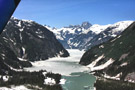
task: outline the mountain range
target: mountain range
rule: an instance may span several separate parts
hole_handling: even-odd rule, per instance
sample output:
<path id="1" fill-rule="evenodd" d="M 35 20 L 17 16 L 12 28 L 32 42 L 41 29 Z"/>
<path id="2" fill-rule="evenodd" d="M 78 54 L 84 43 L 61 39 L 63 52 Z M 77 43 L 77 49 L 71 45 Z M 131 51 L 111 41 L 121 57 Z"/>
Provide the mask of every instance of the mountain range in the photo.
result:
<path id="1" fill-rule="evenodd" d="M 93 25 L 88 22 L 84 22 L 80 25 L 69 25 L 68 27 L 64 27 L 59 29 L 55 28 L 51 28 L 51 27 L 45 25 L 45 27 L 49 29 L 51 31 L 56 35 L 56 37 L 66 49 L 72 48 L 73 49 L 86 49 L 86 50 L 96 45 L 100 45 L 99 44 L 107 41 L 110 40 L 110 39 L 115 37 L 125 30 L 132 22 L 133 24 L 133 21 L 121 21 L 114 24 L 102 25 L 95 24 Z"/>
<path id="2" fill-rule="evenodd" d="M 44 60 L 54 57 L 66 57 L 70 56 L 66 49 L 85 49 L 86 51 L 82 57 L 79 63 L 86 66 L 91 69 L 90 70 L 90 71 L 95 73 L 95 75 L 98 75 L 106 78 L 126 81 L 135 82 L 135 67 L 134 69 L 135 63 L 134 64 L 135 54 L 135 39 L 134 41 L 135 35 L 135 22 L 133 21 L 124 21 L 118 22 L 114 24 L 102 25 L 96 25 L 98 24 L 93 25 L 88 22 L 84 22 L 80 25 L 72 25 L 58 29 L 56 28 L 52 28 L 48 26 L 44 26 L 33 21 L 29 20 L 20 20 L 16 18 L 12 17 L 8 23 L 0 37 L 0 74 L 0 78 L 6 76 L 1 76 L 2 75 L 9 75 L 12 80 L 11 81 L 9 80 L 10 84 L 12 84 L 12 82 L 17 83 L 21 81 L 21 85 L 25 80 L 28 84 L 38 85 L 36 84 L 42 84 L 44 87 L 43 82 L 44 78 L 43 73 L 47 71 L 31 72 L 21 71 L 25 67 L 30 67 L 32 66 L 31 62 L 35 61 Z M 60 81 L 61 76 L 50 73 L 49 75 L 53 77 L 54 77 Z M 5 82 L 1 83 L 0 81 L 1 86 Z M 41 83 L 37 83 L 37 78 L 39 82 Z M 60 85 L 57 87 L 61 89 Z M 31 80 L 35 80 L 32 83 Z M 31 77 L 30 79 L 28 78 Z"/>
<path id="3" fill-rule="evenodd" d="M 80 64 L 85 65 L 91 69 L 91 71 L 96 73 L 97 74 L 106 78 L 110 78 L 113 79 L 126 81 L 135 82 L 135 70 L 134 65 L 135 67 L 135 60 L 134 62 L 135 56 L 135 39 L 134 41 L 135 35 L 135 22 L 133 22 L 129 27 L 124 30 L 121 34 L 110 40 L 99 45 L 97 45 L 93 47 L 87 51 L 86 52 L 82 57 L 80 61 Z"/>

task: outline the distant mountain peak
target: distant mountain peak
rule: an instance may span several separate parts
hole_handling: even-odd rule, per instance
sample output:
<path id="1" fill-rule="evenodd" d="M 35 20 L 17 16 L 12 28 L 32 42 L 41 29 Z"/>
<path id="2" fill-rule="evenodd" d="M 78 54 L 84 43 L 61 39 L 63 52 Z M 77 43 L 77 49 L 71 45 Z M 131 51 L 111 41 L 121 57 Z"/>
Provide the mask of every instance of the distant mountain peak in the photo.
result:
<path id="1" fill-rule="evenodd" d="M 84 27 L 82 28 L 87 29 L 91 27 L 93 25 L 87 21 L 86 21 L 82 23 L 81 27 Z"/>
<path id="2" fill-rule="evenodd" d="M 94 24 L 95 25 L 90 24 L 87 20 L 86 22 L 84 22 L 80 25 L 69 25 L 68 27 L 64 27 L 59 29 L 53 29 L 49 27 L 46 26 L 46 28 L 47 28 L 55 34 L 57 39 L 62 43 L 65 48 L 70 48 L 85 49 L 90 48 L 95 45 L 97 45 L 104 42 L 108 41 L 110 39 L 115 37 L 125 30 L 132 22 L 133 24 L 133 21 L 120 21 L 113 24 L 102 25 Z"/>

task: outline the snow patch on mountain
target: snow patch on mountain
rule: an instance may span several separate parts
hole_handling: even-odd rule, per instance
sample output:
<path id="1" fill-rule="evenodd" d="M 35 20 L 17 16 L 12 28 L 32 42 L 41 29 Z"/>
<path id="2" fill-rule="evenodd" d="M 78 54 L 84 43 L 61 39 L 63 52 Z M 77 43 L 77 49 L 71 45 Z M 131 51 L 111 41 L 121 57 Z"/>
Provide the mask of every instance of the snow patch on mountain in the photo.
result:
<path id="1" fill-rule="evenodd" d="M 0 90 L 32 90 L 27 88 L 23 85 L 19 85 L 21 86 L 11 86 L 11 88 L 4 87 L 0 87 Z"/>
<path id="2" fill-rule="evenodd" d="M 2 77 L 5 83 L 6 82 L 9 80 L 9 76 L 4 76 Z"/>
<path id="3" fill-rule="evenodd" d="M 65 48 L 70 49 L 68 48 L 79 49 L 84 49 L 91 48 L 91 47 L 107 41 L 110 40 L 110 39 L 115 37 L 125 30 L 127 27 L 133 23 L 133 21 L 121 21 L 114 24 L 102 25 L 100 25 L 96 24 L 92 25 L 88 22 L 83 22 L 82 25 L 69 25 L 68 27 L 64 27 L 59 29 L 55 28 L 51 28 L 50 26 L 45 25 L 46 28 L 53 32 L 58 40 L 62 43 Z"/>
<path id="4" fill-rule="evenodd" d="M 104 69 L 113 63 L 115 61 L 113 59 L 109 59 L 107 62 L 101 65 L 94 67 L 90 68 L 91 71 L 101 70 Z"/>
<path id="5" fill-rule="evenodd" d="M 130 82 L 135 83 L 135 72 L 131 72 L 133 73 L 130 73 L 126 76 L 125 81 L 126 81 Z"/>
<path id="6" fill-rule="evenodd" d="M 103 55 L 101 56 L 100 56 L 90 64 L 86 67 L 89 67 L 91 70 L 97 63 L 98 62 L 105 56 Z"/>
<path id="7" fill-rule="evenodd" d="M 94 32 L 94 33 L 98 34 L 106 29 L 106 28 L 110 26 L 111 25 L 100 25 L 96 24 L 94 25 L 89 28 L 89 29 L 84 31 L 83 33 L 86 34 L 90 31 Z"/>
<path id="8" fill-rule="evenodd" d="M 121 73 L 117 74 L 117 75 L 112 77 L 106 74 L 105 73 L 104 78 L 116 80 L 120 80 L 120 75 L 121 77 L 122 73 Z"/>
<path id="9" fill-rule="evenodd" d="M 17 25 L 17 26 L 21 27 L 21 21 L 19 21 Z"/>
<path id="10" fill-rule="evenodd" d="M 56 83 L 56 81 L 52 78 L 47 77 L 44 81 L 44 84 L 47 85 L 55 85 Z"/>

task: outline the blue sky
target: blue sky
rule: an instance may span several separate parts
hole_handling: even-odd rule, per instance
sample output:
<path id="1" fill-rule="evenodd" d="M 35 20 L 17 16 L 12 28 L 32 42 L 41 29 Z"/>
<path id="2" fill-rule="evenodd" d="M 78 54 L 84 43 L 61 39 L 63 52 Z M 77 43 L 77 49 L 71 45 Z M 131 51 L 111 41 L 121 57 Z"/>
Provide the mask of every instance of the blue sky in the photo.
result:
<path id="1" fill-rule="evenodd" d="M 135 20 L 135 0 L 21 0 L 21 1 L 13 16 L 14 16 L 20 19 L 24 19 L 33 20 L 39 23 L 45 25 L 43 24 L 49 25 L 52 27 L 56 27 L 58 28 L 72 24 L 73 25 L 80 24 L 85 21 L 88 21 L 93 24 L 99 24 L 103 25 L 108 24 L 112 24 L 119 21 L 128 20 Z"/>

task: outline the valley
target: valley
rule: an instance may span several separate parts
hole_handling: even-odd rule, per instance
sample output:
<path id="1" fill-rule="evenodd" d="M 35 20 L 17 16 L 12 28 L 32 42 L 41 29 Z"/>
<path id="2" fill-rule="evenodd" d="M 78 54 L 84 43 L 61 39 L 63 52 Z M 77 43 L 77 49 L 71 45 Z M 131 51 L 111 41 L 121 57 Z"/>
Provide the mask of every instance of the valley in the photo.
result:
<path id="1" fill-rule="evenodd" d="M 18 88 L 46 90 L 100 90 L 101 87 L 104 90 L 104 87 L 108 88 L 110 87 L 114 90 L 124 86 L 124 90 L 127 88 L 133 90 L 134 86 L 134 43 L 134 25 L 133 21 L 124 21 L 118 22 L 114 24 L 108 25 L 92 25 L 87 22 L 82 23 L 82 25 L 70 25 L 69 27 L 65 27 L 61 29 L 57 29 L 55 28 L 51 29 L 50 27 L 41 25 L 33 21 L 29 20 L 20 20 L 16 18 L 12 17 L 3 32 L 0 38 L 0 50 L 1 48 L 0 55 L 0 81 L 1 79 L 0 85 L 2 89 L 9 87 L 9 88 L 14 89 Z M 112 84 L 116 84 L 117 87 L 113 88 Z M 118 83 L 119 81 L 122 85 Z"/>
<path id="2" fill-rule="evenodd" d="M 78 49 L 70 49 L 66 50 L 70 53 L 70 57 L 64 58 L 59 57 L 48 59 L 50 60 L 44 61 L 38 61 L 32 62 L 33 67 L 27 68 L 24 69 L 27 71 L 32 71 L 47 70 L 49 72 L 58 73 L 62 75 L 62 79 L 64 79 L 63 83 L 61 84 L 63 88 L 63 90 L 94 90 L 94 87 L 93 87 L 96 80 L 96 78 L 92 75 L 88 72 L 91 72 L 88 70 L 90 69 L 85 66 L 80 65 L 79 62 L 80 59 L 84 52 L 85 51 L 76 50 Z"/>
<path id="3" fill-rule="evenodd" d="M 0 90 L 135 90 L 135 11 L 135 0 L 70 0 L 0 0 L 0 13 L 1 11 L 0 20 Z"/>

